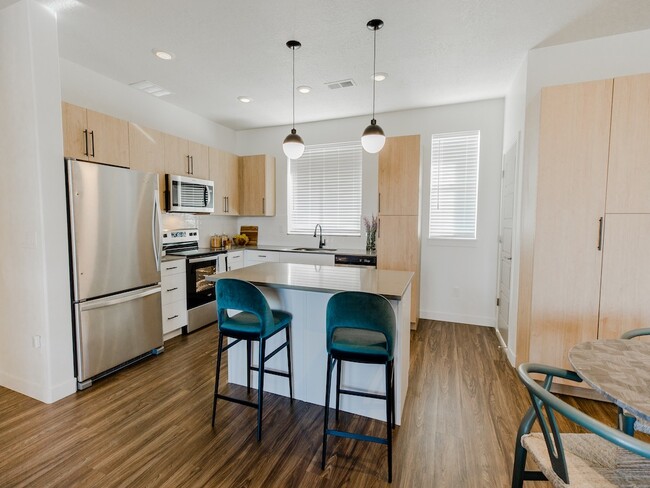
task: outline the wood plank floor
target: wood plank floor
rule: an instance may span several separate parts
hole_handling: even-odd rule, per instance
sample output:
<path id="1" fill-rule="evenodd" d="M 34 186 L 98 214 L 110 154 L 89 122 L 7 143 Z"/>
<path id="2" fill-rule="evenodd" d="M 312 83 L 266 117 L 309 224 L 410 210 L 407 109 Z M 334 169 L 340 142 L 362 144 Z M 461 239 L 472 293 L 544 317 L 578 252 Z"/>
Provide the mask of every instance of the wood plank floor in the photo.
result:
<path id="1" fill-rule="evenodd" d="M 266 394 L 262 443 L 255 442 L 256 411 L 230 402 L 220 402 L 216 430 L 210 427 L 217 330 L 213 327 L 170 340 L 163 355 L 136 364 L 50 406 L 0 387 L 0 487 L 85 486 L 118 487 L 130 486 L 181 487 L 363 487 L 388 486 L 385 446 L 330 438 L 326 470 L 320 471 L 323 407 Z M 505 487 L 510 485 L 515 433 L 520 420 L 530 401 L 499 346 L 494 329 L 423 320 L 416 331 L 412 331 L 410 382 L 402 426 L 394 434 L 394 487 Z M 372 435 L 384 435 L 384 423 L 343 413 L 338 426 Z M 576 398 L 572 403 L 613 426 L 615 417 L 613 405 Z M 229 385 L 228 392 L 245 395 L 245 388 Z M 527 487 L 544 487 L 547 483 L 527 483 Z M 227 379 L 223 365 L 222 385 Z"/>

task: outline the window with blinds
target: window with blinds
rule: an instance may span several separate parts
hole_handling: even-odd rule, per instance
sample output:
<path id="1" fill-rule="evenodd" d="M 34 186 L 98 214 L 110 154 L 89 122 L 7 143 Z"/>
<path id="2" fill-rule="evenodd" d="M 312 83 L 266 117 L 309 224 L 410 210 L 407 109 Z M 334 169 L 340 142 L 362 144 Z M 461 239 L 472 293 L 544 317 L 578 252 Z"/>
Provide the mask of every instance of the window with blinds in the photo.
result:
<path id="1" fill-rule="evenodd" d="M 351 142 L 306 146 L 303 156 L 296 160 L 288 160 L 288 189 L 287 193 L 288 225 L 288 234 L 313 234 L 316 224 L 321 224 L 324 234 L 330 235 L 353 236 L 360 236 L 362 195 L 362 148 L 359 141 Z"/>
<path id="2" fill-rule="evenodd" d="M 471 240 L 476 239 L 477 202 L 479 166 L 480 130 L 472 131 L 432 135 L 430 195 L 429 239 L 462 239 Z"/>

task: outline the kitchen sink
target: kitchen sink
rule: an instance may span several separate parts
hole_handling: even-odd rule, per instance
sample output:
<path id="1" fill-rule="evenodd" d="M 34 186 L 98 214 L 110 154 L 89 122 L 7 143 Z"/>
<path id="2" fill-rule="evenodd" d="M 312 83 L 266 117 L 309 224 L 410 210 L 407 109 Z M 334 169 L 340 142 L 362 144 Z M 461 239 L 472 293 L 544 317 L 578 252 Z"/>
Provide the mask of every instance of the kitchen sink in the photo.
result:
<path id="1" fill-rule="evenodd" d="M 336 251 L 336 249 L 334 248 L 316 248 L 300 247 L 298 248 L 294 248 L 291 250 L 296 251 L 319 252 L 320 251 Z"/>

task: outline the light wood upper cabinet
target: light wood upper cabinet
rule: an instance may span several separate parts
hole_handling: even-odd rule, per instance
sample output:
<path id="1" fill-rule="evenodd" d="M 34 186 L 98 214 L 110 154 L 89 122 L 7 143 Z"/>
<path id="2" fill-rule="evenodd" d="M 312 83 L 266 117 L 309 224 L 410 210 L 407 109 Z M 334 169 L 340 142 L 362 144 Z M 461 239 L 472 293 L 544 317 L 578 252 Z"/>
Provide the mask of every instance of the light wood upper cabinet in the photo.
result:
<path id="1" fill-rule="evenodd" d="M 240 206 L 239 210 L 241 215 L 254 216 L 271 216 L 275 215 L 275 158 L 268 155 L 241 156 L 239 161 L 240 189 L 240 194 L 239 198 Z"/>
<path id="2" fill-rule="evenodd" d="M 129 123 L 129 146 L 130 168 L 150 172 L 165 173 L 164 158 L 164 135 L 162 132 L 132 123 Z"/>
<path id="3" fill-rule="evenodd" d="M 188 149 L 191 160 L 192 177 L 201 178 L 206 180 L 210 178 L 209 171 L 209 147 L 192 141 L 188 141 Z"/>
<path id="4" fill-rule="evenodd" d="M 561 367 L 570 368 L 567 355 L 570 348 L 577 343 L 597 339 L 602 252 L 599 243 L 601 233 L 600 218 L 604 219 L 611 106 L 612 80 L 550 87 L 542 90 L 539 151 L 536 222 L 533 265 L 529 360 Z"/>
<path id="5" fill-rule="evenodd" d="M 164 160 L 165 172 L 176 175 L 187 176 L 204 179 L 209 179 L 209 170 L 208 147 L 204 145 L 168 134 L 164 134 Z"/>
<path id="6" fill-rule="evenodd" d="M 210 179 L 215 183 L 215 215 L 228 215 L 232 216 L 239 215 L 239 156 L 215 148 L 209 147 L 209 173 Z"/>
<path id="7" fill-rule="evenodd" d="M 66 156 L 89 161 L 98 162 L 120 166 L 129 167 L 129 155 L 128 122 L 104 114 L 63 102 L 62 107 L 64 139 L 64 152 Z"/>
<path id="8" fill-rule="evenodd" d="M 130 168 L 135 170 L 158 173 L 159 177 L 160 202 L 161 208 L 165 209 L 165 201 L 164 194 L 165 190 L 164 147 L 164 135 L 162 132 L 133 123 L 129 123 L 129 148 Z"/>
<path id="9" fill-rule="evenodd" d="M 379 194 L 379 215 L 419 215 L 420 135 L 409 135 L 409 136 L 389 137 L 380 153 L 378 162 L 379 180 L 378 188 Z"/>
<path id="10" fill-rule="evenodd" d="M 650 74 L 615 78 L 614 85 L 607 197 L 607 213 L 650 213 L 650 132 Z"/>
<path id="11" fill-rule="evenodd" d="M 419 228 L 419 216 L 380 216 L 378 220 L 378 231 L 376 243 L 377 247 L 377 264 L 378 269 L 386 270 L 413 271 L 414 275 L 411 286 L 411 322 L 417 322 L 419 315 L 419 283 L 420 249 Z"/>

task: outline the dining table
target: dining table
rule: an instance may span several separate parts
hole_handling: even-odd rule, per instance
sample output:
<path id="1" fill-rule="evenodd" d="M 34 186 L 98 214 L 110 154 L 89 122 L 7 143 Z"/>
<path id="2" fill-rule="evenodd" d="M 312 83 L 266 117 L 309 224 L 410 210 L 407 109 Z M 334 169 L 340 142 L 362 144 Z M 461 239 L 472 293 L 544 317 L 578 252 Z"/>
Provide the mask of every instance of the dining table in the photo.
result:
<path id="1" fill-rule="evenodd" d="M 639 420 L 647 423 L 650 422 L 650 342 L 627 339 L 613 339 L 590 341 L 577 344 L 569 352 L 568 359 L 578 375 L 597 392 Z"/>

